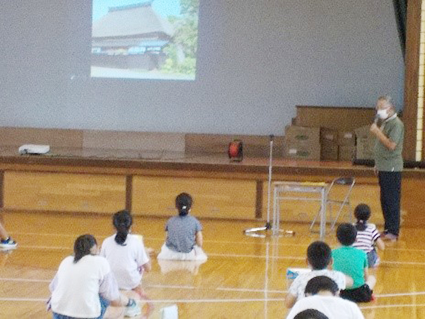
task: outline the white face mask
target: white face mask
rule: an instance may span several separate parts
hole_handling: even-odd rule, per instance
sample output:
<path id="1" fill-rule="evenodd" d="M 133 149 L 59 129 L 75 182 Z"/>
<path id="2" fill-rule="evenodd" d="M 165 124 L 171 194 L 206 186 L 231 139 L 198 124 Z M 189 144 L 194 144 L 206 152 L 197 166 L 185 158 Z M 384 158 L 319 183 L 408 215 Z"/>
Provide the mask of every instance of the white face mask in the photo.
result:
<path id="1" fill-rule="evenodd" d="M 383 120 L 387 119 L 389 115 L 388 110 L 389 109 L 381 109 L 377 111 L 377 114 L 380 119 Z"/>

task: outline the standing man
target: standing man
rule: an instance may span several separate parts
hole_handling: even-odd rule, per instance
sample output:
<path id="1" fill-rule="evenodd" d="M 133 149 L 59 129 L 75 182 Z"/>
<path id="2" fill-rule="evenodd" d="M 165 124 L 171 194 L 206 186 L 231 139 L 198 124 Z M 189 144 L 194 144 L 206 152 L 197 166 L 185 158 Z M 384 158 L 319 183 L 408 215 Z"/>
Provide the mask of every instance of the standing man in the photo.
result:
<path id="1" fill-rule="evenodd" d="M 380 188 L 380 198 L 385 224 L 383 239 L 393 241 L 397 240 L 399 235 L 400 221 L 401 178 L 402 178 L 403 161 L 402 154 L 404 134 L 404 125 L 397 115 L 395 107 L 390 96 L 383 96 L 378 99 L 376 107 L 377 115 L 377 119 L 371 126 L 370 130 L 377 138 L 374 150 L 375 156 L 375 173 L 378 175 Z M 379 128 L 377 124 L 378 118 L 382 122 Z"/>

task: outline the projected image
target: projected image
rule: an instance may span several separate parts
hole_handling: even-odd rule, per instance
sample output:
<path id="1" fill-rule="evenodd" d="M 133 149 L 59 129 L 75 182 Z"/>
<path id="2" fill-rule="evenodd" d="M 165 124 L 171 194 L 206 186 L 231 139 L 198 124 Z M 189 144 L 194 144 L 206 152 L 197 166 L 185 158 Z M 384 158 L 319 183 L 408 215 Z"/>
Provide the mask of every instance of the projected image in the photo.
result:
<path id="1" fill-rule="evenodd" d="M 171 80 L 194 80 L 196 73 L 196 58 L 198 34 L 198 16 L 199 0 L 93 0 L 91 77 L 104 78 L 166 79 Z"/>

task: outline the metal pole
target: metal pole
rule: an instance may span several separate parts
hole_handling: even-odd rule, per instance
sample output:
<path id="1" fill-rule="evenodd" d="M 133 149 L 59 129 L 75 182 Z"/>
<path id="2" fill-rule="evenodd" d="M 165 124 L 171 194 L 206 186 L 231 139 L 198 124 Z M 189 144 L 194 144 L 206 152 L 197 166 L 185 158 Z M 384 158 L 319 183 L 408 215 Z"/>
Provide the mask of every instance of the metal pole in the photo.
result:
<path id="1" fill-rule="evenodd" d="M 268 184 L 268 194 L 267 213 L 267 217 L 266 228 L 269 229 L 271 228 L 270 221 L 270 214 L 271 204 L 270 206 L 271 198 L 271 191 L 272 173 L 272 169 L 273 149 L 273 141 L 274 135 L 270 135 L 270 146 L 269 165 Z"/>

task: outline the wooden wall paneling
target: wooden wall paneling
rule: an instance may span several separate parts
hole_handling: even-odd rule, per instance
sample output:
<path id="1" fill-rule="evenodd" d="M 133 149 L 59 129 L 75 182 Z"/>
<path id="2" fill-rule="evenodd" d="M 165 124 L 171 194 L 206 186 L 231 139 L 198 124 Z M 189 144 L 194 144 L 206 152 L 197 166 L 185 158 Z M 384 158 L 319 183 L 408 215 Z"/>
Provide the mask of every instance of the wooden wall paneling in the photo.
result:
<path id="1" fill-rule="evenodd" d="M 424 130 L 425 126 L 425 116 L 422 120 L 422 127 L 423 125 L 422 134 L 422 156 L 421 161 L 424 162 L 425 162 L 425 128 Z M 424 100 L 424 110 L 425 108 L 425 98 Z"/>
<path id="2" fill-rule="evenodd" d="M 296 118 L 296 125 L 310 127 L 323 127 L 345 131 L 352 131 L 355 129 L 365 125 L 370 125 L 373 121 L 375 114 L 374 106 L 362 107 L 341 107 L 319 106 L 296 106 L 297 115 Z"/>
<path id="3" fill-rule="evenodd" d="M 2 209 L 4 205 L 3 199 L 4 189 L 4 171 L 0 171 L 0 209 Z"/>
<path id="4" fill-rule="evenodd" d="M 156 151 L 179 152 L 184 152 L 185 148 L 185 135 L 182 133 L 171 133 L 149 132 L 112 131 L 86 130 L 83 133 L 83 148 L 94 148 L 118 150 L 133 150 Z"/>
<path id="5" fill-rule="evenodd" d="M 126 207 L 126 180 L 125 176 L 115 176 L 83 174 L 45 173 L 35 172 L 28 172 L 6 171 L 4 178 L 4 209 L 10 209 L 51 211 L 68 212 L 82 212 L 113 213 Z"/>
<path id="6" fill-rule="evenodd" d="M 231 135 L 209 134 L 198 134 L 193 133 L 185 135 L 185 154 L 209 154 L 213 153 L 218 154 L 225 154 L 227 157 L 227 152 L 229 143 L 236 139 L 242 140 L 243 146 L 243 150 L 244 156 L 257 157 L 269 157 L 270 151 L 270 136 L 242 135 Z M 284 143 L 283 136 L 274 136 L 273 153 L 274 157 L 283 157 L 283 149 Z"/>
<path id="7" fill-rule="evenodd" d="M 263 202 L 268 200 L 268 196 L 264 197 L 263 194 L 264 182 L 258 180 L 256 183 L 256 199 L 255 218 L 257 219 L 261 219 L 263 216 Z M 267 211 L 265 211 L 265 214 L 267 214 Z"/>
<path id="8" fill-rule="evenodd" d="M 415 160 L 417 119 L 417 107 L 419 72 L 420 33 L 421 13 L 421 6 L 422 0 L 409 0 L 408 3 L 407 13 L 406 42 L 405 67 L 404 100 L 403 119 L 405 126 L 405 135 L 403 155 L 406 160 Z"/>
<path id="9" fill-rule="evenodd" d="M 187 191 L 193 194 L 195 198 L 194 212 L 199 213 L 201 217 L 239 219 L 256 219 L 267 220 L 267 181 L 266 166 L 260 170 L 234 171 L 240 165 L 230 165 L 222 171 L 211 171 L 209 166 L 197 171 L 192 164 L 180 167 L 168 167 L 166 162 L 163 167 L 146 168 L 104 167 L 85 167 L 30 164 L 26 165 L 6 164 L 2 166 L 3 175 L 3 209 L 8 210 L 86 212 L 112 213 L 123 208 L 127 208 L 140 215 L 161 216 L 170 216 L 175 214 L 174 199 L 179 192 Z M 285 181 L 308 181 L 329 182 L 338 176 L 354 175 L 357 182 L 351 198 L 353 206 L 361 202 L 371 205 L 374 215 L 373 222 L 380 224 L 382 220 L 379 204 L 379 190 L 376 177 L 371 168 L 353 167 L 334 169 L 331 163 L 321 167 L 309 167 L 301 163 L 283 170 L 276 160 L 273 173 L 274 180 Z M 412 224 L 421 219 L 421 204 L 412 204 L 419 200 L 424 188 L 425 176 L 422 170 L 405 170 L 403 174 L 403 184 L 402 209 L 404 221 Z M 282 206 L 282 220 L 310 222 L 319 207 L 310 204 L 288 203 Z M 290 211 L 289 217 L 285 217 L 285 209 Z"/>
<path id="10" fill-rule="evenodd" d="M 418 104 L 418 108 L 417 112 L 421 114 L 423 120 L 419 120 L 420 124 L 418 122 L 417 125 L 418 125 L 417 130 L 422 131 L 422 152 L 421 161 L 425 161 L 425 136 L 424 132 L 425 122 L 424 112 L 425 106 L 425 74 L 422 74 L 420 81 L 419 79 L 418 87 L 422 87 L 422 105 Z M 425 4 L 424 0 L 422 0 L 421 14 L 420 39 L 419 65 L 425 68 Z M 419 114 L 417 114 L 417 118 L 419 119 Z M 421 108 L 421 110 L 418 109 Z"/>
<path id="11" fill-rule="evenodd" d="M 237 219 L 254 219 L 256 212 L 256 204 L 257 184 L 255 180 L 244 180 L 196 178 L 151 177 L 143 176 L 133 176 L 133 211 L 135 214 L 155 216 L 174 216 L 176 212 L 174 204 L 175 198 L 180 192 L 186 192 L 192 195 L 194 202 L 192 212 L 193 215 L 199 217 Z"/>
<path id="12" fill-rule="evenodd" d="M 422 136 L 422 152 L 421 161 L 425 162 L 425 118 L 424 114 L 425 110 L 425 84 L 421 84 L 423 85 L 422 96 L 423 96 L 422 103 L 422 112 L 421 110 L 422 116 L 421 126 Z M 424 20 L 424 26 L 425 24 L 425 8 L 423 8 L 422 13 L 423 13 L 422 20 Z M 422 41 L 424 41 L 425 35 L 425 31 L 423 32 L 422 33 Z M 421 43 L 423 47 L 425 53 L 425 42 Z M 425 75 L 423 75 L 422 78 L 425 83 Z M 420 130 L 420 126 L 416 128 L 418 129 L 416 130 Z M 419 116 L 417 113 L 417 117 L 419 120 Z M 425 61 L 422 61 L 422 63 L 425 63 Z M 425 69 L 425 64 L 424 67 Z M 419 111 L 418 109 L 417 112 Z"/>
<path id="13" fill-rule="evenodd" d="M 125 205 L 125 209 L 131 212 L 132 210 L 132 189 L 133 177 L 132 175 L 128 175 L 127 177 L 126 175 L 126 194 Z"/>
<path id="14" fill-rule="evenodd" d="M 83 133 L 81 130 L 63 129 L 54 129 L 32 128 L 2 127 L 0 127 L 0 137 L 1 135 L 0 144 L 2 146 L 20 146 L 24 144 L 38 144 L 49 145 L 54 147 L 82 148 L 83 142 Z"/>

